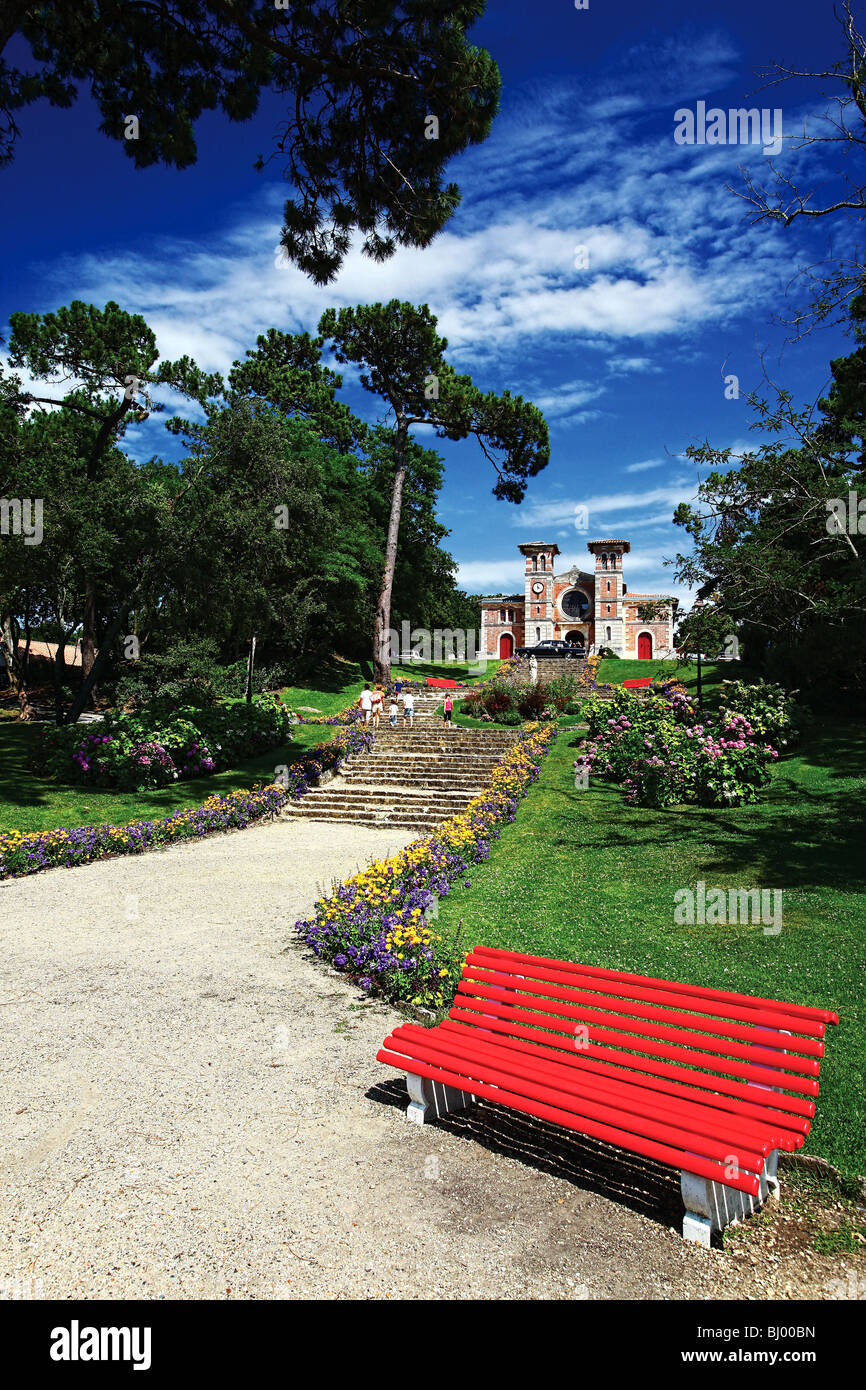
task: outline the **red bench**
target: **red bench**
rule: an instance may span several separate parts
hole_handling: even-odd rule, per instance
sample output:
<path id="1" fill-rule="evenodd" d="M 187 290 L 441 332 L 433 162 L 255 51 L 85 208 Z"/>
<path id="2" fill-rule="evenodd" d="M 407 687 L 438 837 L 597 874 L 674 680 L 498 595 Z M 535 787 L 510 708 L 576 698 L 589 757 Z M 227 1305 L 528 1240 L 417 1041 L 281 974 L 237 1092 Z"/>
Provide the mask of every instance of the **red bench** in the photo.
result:
<path id="1" fill-rule="evenodd" d="M 634 678 L 622 682 L 622 688 L 627 689 L 633 689 L 649 687 L 652 685 L 652 678 Z"/>
<path id="2" fill-rule="evenodd" d="M 446 1020 L 431 1030 L 407 1022 L 387 1037 L 376 1058 L 406 1073 L 411 1100 L 407 1117 L 417 1123 L 462 1107 L 480 1097 L 679 1169 L 685 1209 L 683 1236 L 709 1246 L 712 1232 L 755 1211 L 777 1186 L 777 1151 L 799 1149 L 810 1131 L 826 1025 L 839 1023 L 834 1012 L 736 993 L 478 946 L 467 957 L 455 1000 Z"/>
<path id="3" fill-rule="evenodd" d="M 456 689 L 458 684 L 456 680 L 443 678 L 433 678 L 428 676 L 425 681 L 429 687 L 440 689 Z"/>

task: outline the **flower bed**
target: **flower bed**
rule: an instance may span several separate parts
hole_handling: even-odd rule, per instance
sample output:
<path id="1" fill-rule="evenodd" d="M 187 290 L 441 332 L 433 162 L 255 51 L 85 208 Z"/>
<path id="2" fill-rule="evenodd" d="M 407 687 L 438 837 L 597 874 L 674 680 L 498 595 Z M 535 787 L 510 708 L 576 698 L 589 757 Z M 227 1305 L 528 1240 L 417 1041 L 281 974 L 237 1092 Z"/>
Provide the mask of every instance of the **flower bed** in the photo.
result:
<path id="1" fill-rule="evenodd" d="M 700 713 L 682 690 L 652 691 L 644 698 L 620 688 L 609 702 L 590 698 L 584 709 L 590 732 L 574 769 L 581 774 L 593 773 L 623 785 L 629 803 L 656 808 L 685 803 L 728 806 L 756 800 L 760 789 L 769 782 L 769 767 L 780 755 L 766 737 L 758 721 L 728 704 L 717 717 Z M 777 725 L 781 718 L 778 707 L 773 706 Z"/>
<path id="2" fill-rule="evenodd" d="M 310 716 L 296 711 L 290 711 L 294 721 L 302 725 L 339 726 L 353 725 L 361 720 L 361 711 L 357 698 L 336 714 L 327 716 L 323 715 Z"/>
<path id="3" fill-rule="evenodd" d="M 461 703 L 460 712 L 483 721 L 507 725 L 518 725 L 525 720 L 538 721 L 554 720 L 561 714 L 576 706 L 581 684 L 574 675 L 565 675 L 546 680 L 539 679 L 534 683 L 520 680 L 520 658 L 515 658 L 502 665 L 490 679 L 471 688 Z"/>
<path id="4" fill-rule="evenodd" d="M 144 790 L 225 770 L 241 759 L 288 741 L 293 721 L 290 713 L 276 695 L 263 695 L 250 704 L 217 705 L 205 708 L 179 708 L 162 701 L 154 702 L 134 712 L 112 712 L 96 725 L 43 728 L 34 755 L 34 767 L 43 775 L 62 781 L 127 790 Z"/>
<path id="5" fill-rule="evenodd" d="M 354 730 L 338 733 L 332 741 L 306 750 L 298 761 L 285 768 L 278 783 L 209 797 L 202 805 L 181 810 L 157 820 L 137 820 L 118 827 L 107 824 L 26 834 L 18 831 L 0 833 L 0 880 L 18 877 L 52 867 L 70 867 L 108 856 L 142 852 L 181 840 L 247 826 L 252 821 L 277 814 L 287 803 L 303 796 L 325 771 L 338 771 L 347 756 L 368 751 L 375 739 L 372 734 Z"/>
<path id="6" fill-rule="evenodd" d="M 464 812 L 443 822 L 432 834 L 347 880 L 317 902 L 313 917 L 295 923 L 295 929 L 316 954 L 350 975 L 363 989 L 381 993 L 390 999 L 439 1008 L 450 994 L 460 967 L 455 945 L 448 951 L 434 932 L 427 914 L 437 897 L 448 895 L 451 883 L 467 874 L 471 865 L 488 859 L 490 840 L 498 838 L 501 826 L 515 818 L 518 801 L 540 775 L 540 765 L 556 732 L 550 727 L 527 726 L 522 737 L 494 768 L 489 787 L 472 800 Z"/>

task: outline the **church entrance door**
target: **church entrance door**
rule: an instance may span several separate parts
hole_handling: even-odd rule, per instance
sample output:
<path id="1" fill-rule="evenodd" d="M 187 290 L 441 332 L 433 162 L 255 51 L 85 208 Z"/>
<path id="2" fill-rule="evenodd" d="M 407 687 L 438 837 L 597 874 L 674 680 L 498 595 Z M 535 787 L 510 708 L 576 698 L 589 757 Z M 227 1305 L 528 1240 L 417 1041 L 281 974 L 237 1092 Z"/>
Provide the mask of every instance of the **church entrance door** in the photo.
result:
<path id="1" fill-rule="evenodd" d="M 638 659 L 645 660 L 651 659 L 652 655 L 652 638 L 650 634 L 646 633 L 640 633 L 638 640 Z"/>
<path id="2" fill-rule="evenodd" d="M 499 655 L 501 659 L 508 659 L 512 657 L 513 653 L 513 637 L 509 634 L 504 634 L 500 636 L 499 647 Z"/>

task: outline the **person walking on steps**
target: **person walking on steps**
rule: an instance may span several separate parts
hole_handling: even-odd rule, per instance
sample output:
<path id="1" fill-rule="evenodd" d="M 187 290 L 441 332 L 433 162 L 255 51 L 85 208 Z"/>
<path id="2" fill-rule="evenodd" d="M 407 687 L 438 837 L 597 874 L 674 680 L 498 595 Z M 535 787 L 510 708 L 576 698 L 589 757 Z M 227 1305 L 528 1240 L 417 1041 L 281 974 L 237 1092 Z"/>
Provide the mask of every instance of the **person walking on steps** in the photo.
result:
<path id="1" fill-rule="evenodd" d="M 360 709 L 365 724 L 369 724 L 371 718 L 373 698 L 369 683 L 365 683 L 360 698 Z"/>
<path id="2" fill-rule="evenodd" d="M 384 692 L 381 683 L 377 683 L 374 688 L 372 696 L 372 715 L 374 728 L 378 730 L 380 719 L 384 709 Z"/>
<path id="3" fill-rule="evenodd" d="M 451 695 L 447 694 L 445 698 L 443 708 L 444 724 L 446 727 L 453 728 L 452 718 L 453 710 L 453 701 Z"/>
<path id="4" fill-rule="evenodd" d="M 407 690 L 403 696 L 403 728 L 407 727 L 412 728 L 414 724 L 414 697 L 411 691 Z"/>

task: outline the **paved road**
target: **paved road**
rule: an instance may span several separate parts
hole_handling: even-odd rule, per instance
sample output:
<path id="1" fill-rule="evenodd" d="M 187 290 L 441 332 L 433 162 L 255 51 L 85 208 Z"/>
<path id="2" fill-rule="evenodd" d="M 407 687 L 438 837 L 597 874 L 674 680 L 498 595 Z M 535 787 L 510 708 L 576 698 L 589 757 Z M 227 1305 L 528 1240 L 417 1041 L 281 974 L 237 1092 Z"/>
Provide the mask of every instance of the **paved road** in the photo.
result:
<path id="1" fill-rule="evenodd" d="M 0 1295 L 54 1298 L 501 1298 L 838 1297 L 848 1275 L 843 1261 L 806 1254 L 783 1217 L 748 1232 L 731 1255 L 686 1245 L 672 1228 L 680 1217 L 678 1182 L 669 1174 L 485 1106 L 420 1129 L 404 1121 L 405 1087 L 374 1055 L 398 1015 L 335 977 L 292 941 L 291 924 L 310 909 L 320 885 L 406 843 L 406 834 L 292 822 L 262 826 L 144 856 L 49 872 L 0 886 L 0 1066 L 4 1139 L 0 1167 Z"/>

